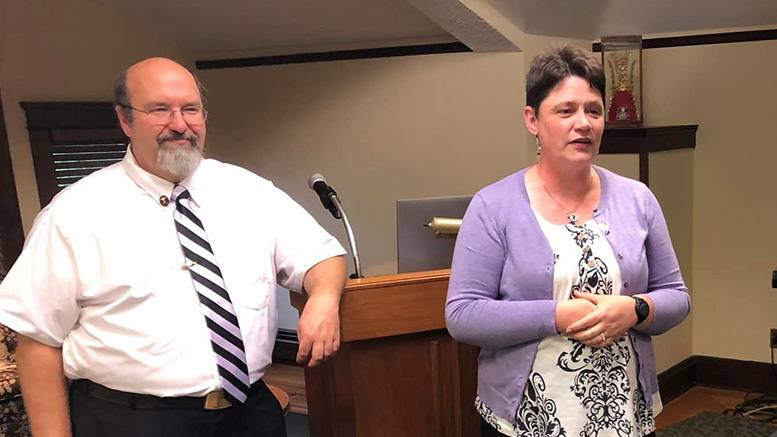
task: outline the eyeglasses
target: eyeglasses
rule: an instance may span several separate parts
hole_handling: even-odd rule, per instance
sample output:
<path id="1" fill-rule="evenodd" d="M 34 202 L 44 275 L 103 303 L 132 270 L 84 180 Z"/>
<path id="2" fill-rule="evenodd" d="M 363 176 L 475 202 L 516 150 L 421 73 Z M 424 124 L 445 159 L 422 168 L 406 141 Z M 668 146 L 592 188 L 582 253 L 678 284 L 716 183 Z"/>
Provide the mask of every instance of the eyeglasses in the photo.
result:
<path id="1" fill-rule="evenodd" d="M 147 111 L 124 104 L 119 104 L 119 106 L 146 114 L 157 124 L 164 125 L 168 124 L 172 119 L 175 112 L 180 112 L 185 122 L 189 124 L 202 124 L 207 118 L 208 113 L 206 109 L 196 106 L 192 106 L 176 109 L 165 107 L 155 107 Z"/>

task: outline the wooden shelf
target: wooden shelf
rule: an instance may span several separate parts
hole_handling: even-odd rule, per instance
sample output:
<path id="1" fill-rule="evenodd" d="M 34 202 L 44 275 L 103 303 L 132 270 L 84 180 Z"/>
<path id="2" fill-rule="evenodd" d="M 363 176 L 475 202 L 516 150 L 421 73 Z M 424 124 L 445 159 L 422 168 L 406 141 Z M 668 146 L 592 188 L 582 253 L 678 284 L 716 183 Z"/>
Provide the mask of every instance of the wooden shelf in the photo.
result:
<path id="1" fill-rule="evenodd" d="M 647 185 L 649 181 L 649 154 L 655 152 L 684 149 L 693 149 L 696 145 L 696 132 L 699 125 L 683 125 L 681 126 L 665 126 L 630 128 L 607 128 L 604 132 L 600 148 L 600 154 L 639 154 L 639 164 L 640 180 Z"/>

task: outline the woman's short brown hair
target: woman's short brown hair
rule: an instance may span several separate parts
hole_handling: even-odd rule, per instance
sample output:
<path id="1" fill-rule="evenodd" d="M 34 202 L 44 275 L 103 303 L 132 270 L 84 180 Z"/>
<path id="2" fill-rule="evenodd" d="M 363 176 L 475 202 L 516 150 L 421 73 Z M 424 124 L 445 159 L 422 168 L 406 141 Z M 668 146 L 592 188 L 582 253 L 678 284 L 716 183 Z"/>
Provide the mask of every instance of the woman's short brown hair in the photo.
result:
<path id="1" fill-rule="evenodd" d="M 587 81 L 591 87 L 599 92 L 603 100 L 605 95 L 605 76 L 599 59 L 590 52 L 568 43 L 554 44 L 533 59 L 526 77 L 526 92 L 527 106 L 531 106 L 538 117 L 541 103 L 554 88 L 558 84 L 569 76 L 577 76 Z"/>

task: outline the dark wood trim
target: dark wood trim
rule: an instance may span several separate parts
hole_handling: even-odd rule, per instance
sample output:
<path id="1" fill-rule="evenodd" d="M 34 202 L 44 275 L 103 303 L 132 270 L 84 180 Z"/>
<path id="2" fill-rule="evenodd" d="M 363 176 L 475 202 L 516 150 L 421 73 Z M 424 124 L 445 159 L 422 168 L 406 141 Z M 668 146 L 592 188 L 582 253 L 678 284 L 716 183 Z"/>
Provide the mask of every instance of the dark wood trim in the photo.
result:
<path id="1" fill-rule="evenodd" d="M 604 132 L 600 148 L 600 154 L 638 154 L 644 150 L 649 153 L 663 151 L 692 148 L 696 148 L 696 133 L 699 125 L 682 125 L 680 126 L 642 127 L 624 128 L 607 128 Z"/>
<path id="2" fill-rule="evenodd" d="M 665 404 L 676 398 L 693 387 L 695 382 L 694 372 L 695 364 L 695 358 L 691 356 L 658 375 L 658 381 L 662 402 Z"/>
<path id="3" fill-rule="evenodd" d="M 472 52 L 471 48 L 460 42 L 377 48 L 296 54 L 214 60 L 204 60 L 196 61 L 195 65 L 198 70 L 265 66 L 276 65 L 308 63 L 392 57 Z"/>
<path id="4" fill-rule="evenodd" d="M 655 152 L 683 149 L 692 149 L 696 147 L 696 132 L 699 125 L 682 125 L 678 126 L 641 127 L 619 128 L 606 128 L 603 135 L 599 154 L 639 154 L 639 161 L 640 181 L 649 186 L 649 154 Z"/>
<path id="5" fill-rule="evenodd" d="M 777 40 L 777 29 L 745 31 L 696 35 L 645 39 L 642 40 L 642 48 L 647 49 L 691 46 L 730 43 L 753 42 L 758 41 Z M 595 52 L 601 52 L 601 43 L 594 43 L 591 49 Z"/>
<path id="6" fill-rule="evenodd" d="M 100 141 L 104 140 L 121 141 L 126 139 L 116 116 L 113 103 L 109 102 L 20 102 L 25 112 L 41 208 L 47 205 L 59 190 L 55 175 L 55 164 L 53 158 L 53 145 L 70 141 Z"/>
<path id="7" fill-rule="evenodd" d="M 694 364 L 695 384 L 728 389 L 769 394 L 777 394 L 777 382 L 775 370 L 770 363 L 765 363 L 704 356 L 695 356 Z"/>
<path id="8" fill-rule="evenodd" d="M 50 131 L 46 130 L 28 130 L 31 148 L 40 204 L 42 209 L 49 203 L 56 193 L 56 183 L 54 166 L 54 162 L 52 156 L 52 141 Z"/>
<path id="9" fill-rule="evenodd" d="M 21 252 L 24 241 L 24 235 L 10 152 L 1 98 L 0 99 L 0 251 L 2 255 L 0 259 L 0 280 L 4 276 L 4 272 L 15 262 Z"/>
<path id="10" fill-rule="evenodd" d="M 777 395 L 777 368 L 773 368 L 773 364 L 705 356 L 691 356 L 658 375 L 658 380 L 663 404 L 667 403 L 684 393 L 694 386 L 706 386 L 724 389 Z"/>
<path id="11" fill-rule="evenodd" d="M 21 102 L 20 104 L 25 111 L 27 120 L 27 130 L 79 129 L 113 129 L 120 128 L 112 102 Z"/>
<path id="12" fill-rule="evenodd" d="M 300 366 L 296 361 L 296 357 L 299 346 L 299 340 L 296 332 L 298 331 L 280 328 L 278 332 L 274 346 L 272 356 L 273 362 L 282 364 Z"/>

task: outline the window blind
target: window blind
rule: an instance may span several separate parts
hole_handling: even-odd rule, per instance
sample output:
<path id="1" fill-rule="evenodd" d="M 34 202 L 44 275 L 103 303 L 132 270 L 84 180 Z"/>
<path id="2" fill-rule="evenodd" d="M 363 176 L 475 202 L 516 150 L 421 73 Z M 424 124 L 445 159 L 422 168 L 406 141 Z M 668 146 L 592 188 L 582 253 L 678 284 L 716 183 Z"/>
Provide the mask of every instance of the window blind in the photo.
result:
<path id="1" fill-rule="evenodd" d="M 107 142 L 81 141 L 52 145 L 52 155 L 54 174 L 54 181 L 56 185 L 55 193 L 76 182 L 82 178 L 96 171 L 109 166 L 122 160 L 127 149 L 127 142 L 114 140 Z"/>

